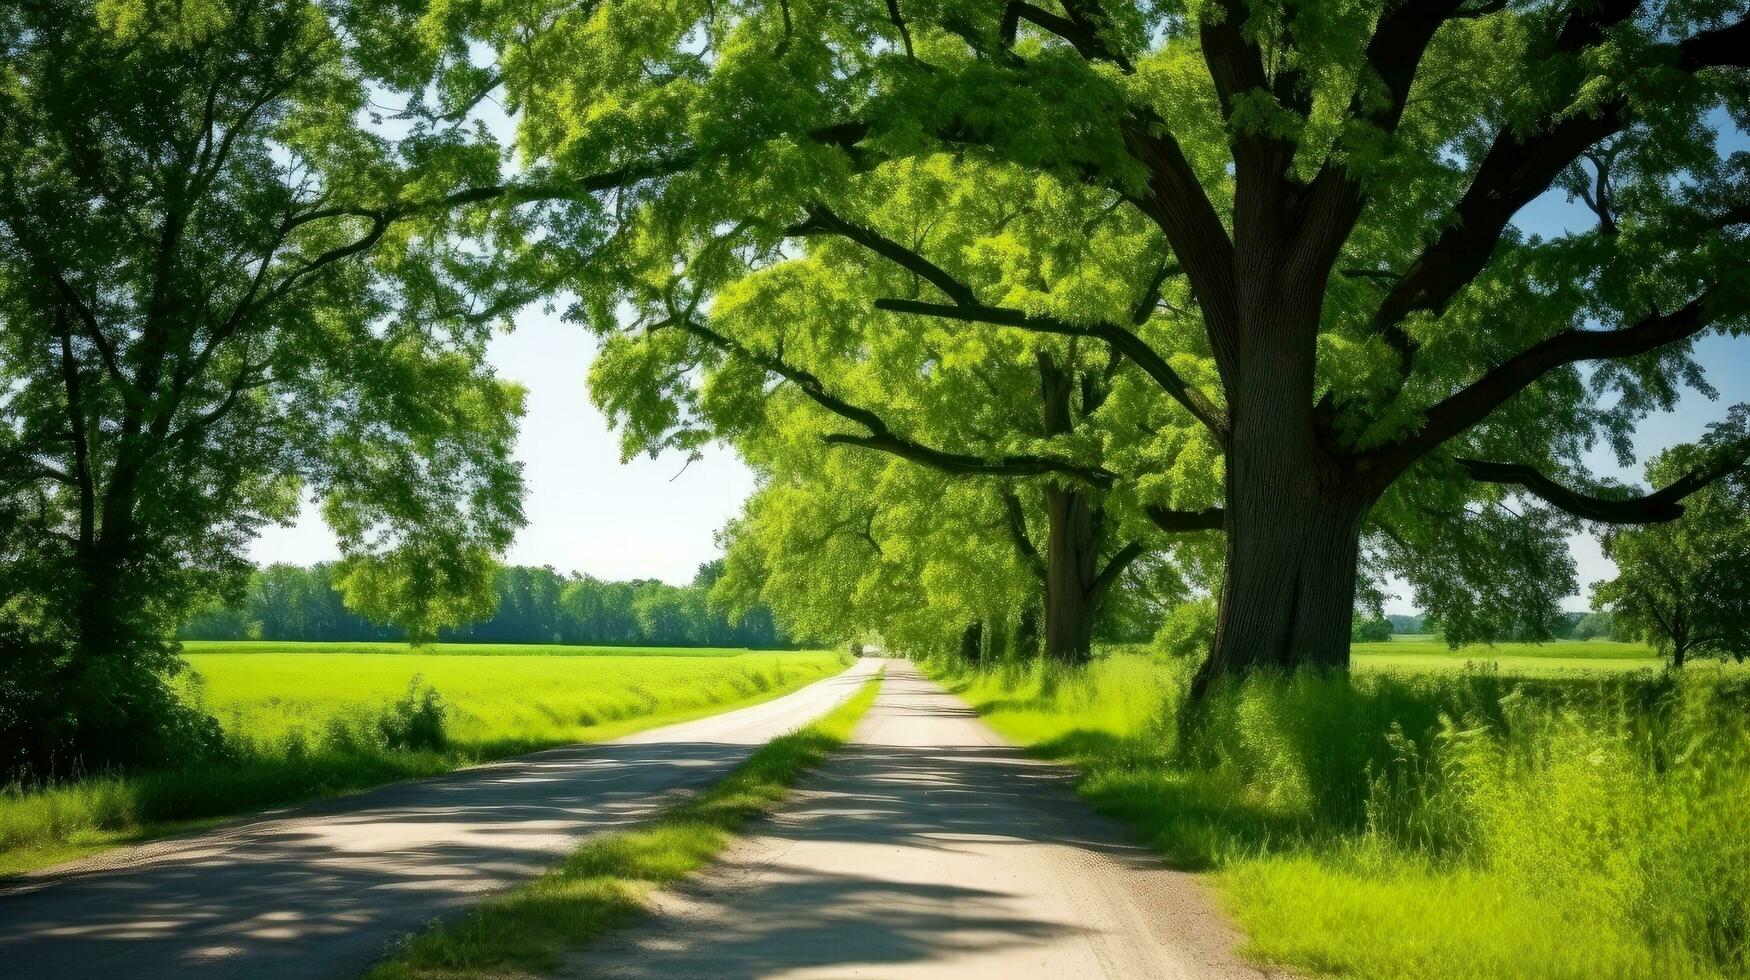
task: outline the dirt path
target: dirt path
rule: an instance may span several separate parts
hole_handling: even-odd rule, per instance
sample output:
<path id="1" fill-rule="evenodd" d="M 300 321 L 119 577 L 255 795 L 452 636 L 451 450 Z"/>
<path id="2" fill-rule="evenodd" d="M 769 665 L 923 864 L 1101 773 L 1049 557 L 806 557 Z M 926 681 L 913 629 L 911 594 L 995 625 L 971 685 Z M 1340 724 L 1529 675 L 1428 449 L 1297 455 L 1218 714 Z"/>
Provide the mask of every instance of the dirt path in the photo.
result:
<path id="1" fill-rule="evenodd" d="M 903 978 L 1259 977 L 1232 956 L 1237 937 L 1215 911 L 1197 879 L 1169 869 L 1074 796 L 1063 769 L 1030 760 L 999 740 L 967 707 L 904 662 L 890 661 L 884 690 L 850 746 L 809 779 L 790 804 L 731 849 L 724 860 L 677 892 L 659 897 L 659 914 L 570 962 L 573 976 L 628 978 L 868 977 Z"/>
<path id="2" fill-rule="evenodd" d="M 673 791 L 712 783 L 766 740 L 813 719 L 854 691 L 879 665 L 869 659 L 836 676 L 770 702 L 597 745 L 564 748 L 278 813 L 191 837 L 116 852 L 33 878 L 0 893 L 0 975 L 64 980 L 178 977 L 298 978 L 355 976 L 382 953 L 387 943 L 438 916 L 454 914 L 488 891 L 544 869 L 587 833 L 646 815 Z"/>

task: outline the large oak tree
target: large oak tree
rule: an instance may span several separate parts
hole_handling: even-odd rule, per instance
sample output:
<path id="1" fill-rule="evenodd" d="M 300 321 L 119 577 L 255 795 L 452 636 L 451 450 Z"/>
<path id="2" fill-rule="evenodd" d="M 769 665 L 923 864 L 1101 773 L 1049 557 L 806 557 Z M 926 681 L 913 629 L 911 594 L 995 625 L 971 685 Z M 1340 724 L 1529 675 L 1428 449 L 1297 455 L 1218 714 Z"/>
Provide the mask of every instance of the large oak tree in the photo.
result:
<path id="1" fill-rule="evenodd" d="M 1423 601 L 1453 627 L 1484 636 L 1516 596 L 1544 621 L 1573 576 L 1559 540 L 1574 520 L 1661 521 L 1679 512 L 1676 490 L 1628 499 L 1597 489 L 1578 466 L 1582 453 L 1602 437 L 1623 449 L 1637 419 L 1704 381 L 1690 353 L 1694 338 L 1745 324 L 1743 168 L 1717 150 L 1718 131 L 1744 126 L 1750 31 L 1742 4 L 1704 0 L 1119 3 L 1112 0 L 838 3 L 599 2 L 479 5 L 460 31 L 495 48 L 527 156 L 575 180 L 613 179 L 614 259 L 577 268 L 581 315 L 621 342 L 652 345 L 642 374 L 651 426 L 674 418 L 657 394 L 689 383 L 698 364 L 799 383 L 777 363 L 792 356 L 825 384 L 852 382 L 872 343 L 946 322 L 971 337 L 1069 336 L 1108 346 L 1174 415 L 1137 408 L 1155 442 L 1123 462 L 1062 437 L 1024 451 L 928 446 L 1000 470 L 1026 464 L 1066 486 L 1109 471 L 1170 526 L 1218 513 L 1227 547 L 1218 632 L 1203 680 L 1267 665 L 1345 664 L 1360 569 L 1408 574 Z M 673 339 L 675 315 L 715 322 L 725 297 L 798 261 L 830 269 L 828 280 L 794 284 L 870 305 L 823 318 L 808 304 L 732 349 Z M 1188 424 L 1218 457 L 1219 500 L 1181 500 L 1149 475 L 1182 468 Z M 1550 237 L 1525 236 L 1511 222 L 1530 201 L 1565 187 L 1591 211 L 1590 223 Z M 990 217 L 1028 181 L 1054 187 L 1063 205 L 1020 234 Z M 863 443 L 910 431 L 850 387 L 822 392 L 872 411 L 835 437 Z M 906 285 L 878 298 L 834 283 L 878 277 L 878 265 L 906 275 Z M 934 168 L 960 192 L 908 202 L 916 173 Z M 1183 299 L 1137 321 L 1164 269 Z"/>

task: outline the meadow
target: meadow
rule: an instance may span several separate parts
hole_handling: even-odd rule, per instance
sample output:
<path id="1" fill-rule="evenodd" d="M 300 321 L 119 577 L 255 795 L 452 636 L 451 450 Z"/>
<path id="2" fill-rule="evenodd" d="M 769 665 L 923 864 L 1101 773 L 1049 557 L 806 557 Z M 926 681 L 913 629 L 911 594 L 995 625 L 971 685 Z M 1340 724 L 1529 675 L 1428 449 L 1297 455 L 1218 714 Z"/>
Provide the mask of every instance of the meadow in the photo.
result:
<path id="1" fill-rule="evenodd" d="M 1179 867 L 1208 871 L 1226 906 L 1247 935 L 1247 956 L 1317 974 L 1369 977 L 1719 977 L 1750 973 L 1750 840 L 1742 831 L 1750 805 L 1750 669 L 1707 664 L 1681 675 L 1589 666 L 1623 657 L 1514 655 L 1544 661 L 1526 675 L 1492 663 L 1464 670 L 1465 651 L 1421 656 L 1461 660 L 1459 668 L 1390 662 L 1365 665 L 1348 681 L 1311 676 L 1255 680 L 1218 689 L 1194 715 L 1182 708 L 1192 663 L 1120 651 L 1075 674 L 1032 665 L 974 671 L 945 661 L 930 667 L 1004 735 L 1080 770 L 1080 790 L 1096 807 L 1123 820 Z M 1472 663 L 1498 661 L 1499 649 L 1468 651 Z"/>
<path id="2" fill-rule="evenodd" d="M 14 786 L 0 793 L 0 875 L 40 867 L 251 810 L 349 792 L 400 779 L 432 775 L 473 763 L 572 742 L 599 740 L 746 705 L 782 694 L 843 669 L 846 655 L 830 652 L 757 652 L 744 650 L 530 647 L 437 645 L 413 651 L 404 644 L 268 644 L 190 643 L 189 668 L 178 680 L 186 696 L 202 705 L 224 728 L 229 759 L 222 764 L 126 776 L 99 773 L 52 786 Z"/>
<path id="3" fill-rule="evenodd" d="M 1657 669 L 1663 664 L 1659 655 L 1645 644 L 1598 640 L 1564 640 L 1541 644 L 1508 643 L 1452 649 L 1434 635 L 1395 636 L 1391 642 L 1355 643 L 1352 649 L 1355 667 L 1362 670 L 1461 671 L 1469 667 L 1492 664 L 1505 673 L 1523 676 L 1558 676 L 1578 671 L 1617 672 Z"/>

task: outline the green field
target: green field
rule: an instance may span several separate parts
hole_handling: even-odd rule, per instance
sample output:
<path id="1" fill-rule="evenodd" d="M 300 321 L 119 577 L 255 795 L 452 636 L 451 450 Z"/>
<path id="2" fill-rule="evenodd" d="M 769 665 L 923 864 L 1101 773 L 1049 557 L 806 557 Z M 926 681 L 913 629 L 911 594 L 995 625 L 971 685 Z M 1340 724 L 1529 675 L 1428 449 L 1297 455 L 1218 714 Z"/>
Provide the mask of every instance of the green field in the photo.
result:
<path id="1" fill-rule="evenodd" d="M 232 734 L 272 742 L 294 733 L 317 737 L 332 721 L 352 718 L 402 694 L 416 674 L 442 696 L 447 709 L 448 734 L 452 744 L 487 755 L 612 736 L 648 724 L 654 717 L 666 721 L 792 689 L 837 669 L 841 656 L 823 652 L 758 652 L 712 649 L 701 650 L 440 645 L 414 653 L 402 644 L 344 645 L 340 652 L 327 652 L 321 644 L 294 645 L 307 652 L 284 652 L 286 644 L 190 644 L 188 656 L 207 708 Z"/>
<path id="2" fill-rule="evenodd" d="M 1195 718 L 1181 711 L 1193 662 L 1120 651 L 1072 674 L 1029 665 L 975 672 L 946 661 L 930 667 L 1005 736 L 1080 770 L 1079 789 L 1096 807 L 1126 822 L 1178 867 L 1207 871 L 1247 938 L 1247 955 L 1316 975 L 1447 978 L 1592 977 L 1710 977 L 1750 975 L 1750 841 L 1743 823 L 1750 806 L 1750 669 L 1700 664 L 1678 677 L 1654 670 L 1593 669 L 1626 658 L 1518 654 L 1535 676 L 1515 676 L 1516 668 L 1462 670 L 1474 650 L 1363 669 L 1352 678 L 1259 679 L 1217 690 Z"/>
<path id="3" fill-rule="evenodd" d="M 1530 676 L 1552 675 L 1576 671 L 1617 672 L 1660 668 L 1663 659 L 1647 645 L 1604 640 L 1558 641 L 1543 644 L 1515 643 L 1469 646 L 1451 649 L 1431 634 L 1398 636 L 1387 642 L 1353 644 L 1352 651 L 1355 667 L 1365 670 L 1460 670 L 1493 664 L 1501 673 Z"/>
<path id="4" fill-rule="evenodd" d="M 848 663 L 844 654 L 829 652 L 439 645 L 414 651 L 403 644 L 188 644 L 190 670 L 177 682 L 222 724 L 233 761 L 125 778 L 97 775 L 53 787 L 0 791 L 0 874 L 40 867 L 221 817 L 274 805 L 349 792 L 394 780 L 435 774 L 476 762 L 555 745 L 607 738 L 765 700 L 835 673 Z M 390 734 L 418 712 L 419 699 L 397 710 L 416 677 L 443 705 L 438 739 L 398 745 Z"/>
<path id="5" fill-rule="evenodd" d="M 489 643 L 437 643 L 415 648 L 404 642 L 322 642 L 265 640 L 242 641 L 217 641 L 187 640 L 182 643 L 184 654 L 275 654 L 310 653 L 395 655 L 421 657 L 452 656 L 587 656 L 622 657 L 628 656 L 737 657 L 753 652 L 742 648 L 586 646 L 582 645 Z M 795 651 L 772 651 L 781 654 Z"/>

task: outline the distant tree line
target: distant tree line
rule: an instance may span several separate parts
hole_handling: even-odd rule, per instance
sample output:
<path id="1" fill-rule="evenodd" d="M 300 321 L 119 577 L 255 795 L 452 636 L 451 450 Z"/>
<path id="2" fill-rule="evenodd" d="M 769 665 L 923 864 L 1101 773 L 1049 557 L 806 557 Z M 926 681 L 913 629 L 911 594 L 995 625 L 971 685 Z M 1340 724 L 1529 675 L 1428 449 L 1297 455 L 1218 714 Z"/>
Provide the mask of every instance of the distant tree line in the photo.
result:
<path id="1" fill-rule="evenodd" d="M 657 580 L 605 581 L 585 575 L 565 575 L 549 567 L 504 566 L 495 573 L 496 609 L 489 618 L 438 633 L 441 641 L 466 642 L 779 648 L 796 645 L 775 623 L 770 610 L 761 604 L 748 609 L 737 620 L 709 602 L 710 587 L 721 573 L 720 561 L 702 565 L 692 584 L 677 587 Z M 393 641 L 406 638 L 400 627 L 377 623 L 348 608 L 336 583 L 337 567 L 321 563 L 308 567 L 277 563 L 254 571 L 243 594 L 236 602 L 210 605 L 193 616 L 179 633 L 182 640 Z"/>
<path id="2" fill-rule="evenodd" d="M 1565 611 L 1557 613 L 1544 627 L 1541 635 L 1531 624 L 1512 623 L 1503 627 L 1496 638 L 1497 642 L 1540 642 L 1551 639 L 1562 640 L 1586 640 L 1601 639 L 1631 641 L 1639 637 L 1616 621 L 1610 611 L 1581 612 Z M 1388 640 L 1395 635 L 1442 634 L 1442 627 L 1437 619 L 1421 614 L 1390 614 L 1380 618 L 1356 617 L 1352 629 L 1352 641 L 1357 642 L 1378 642 Z"/>

